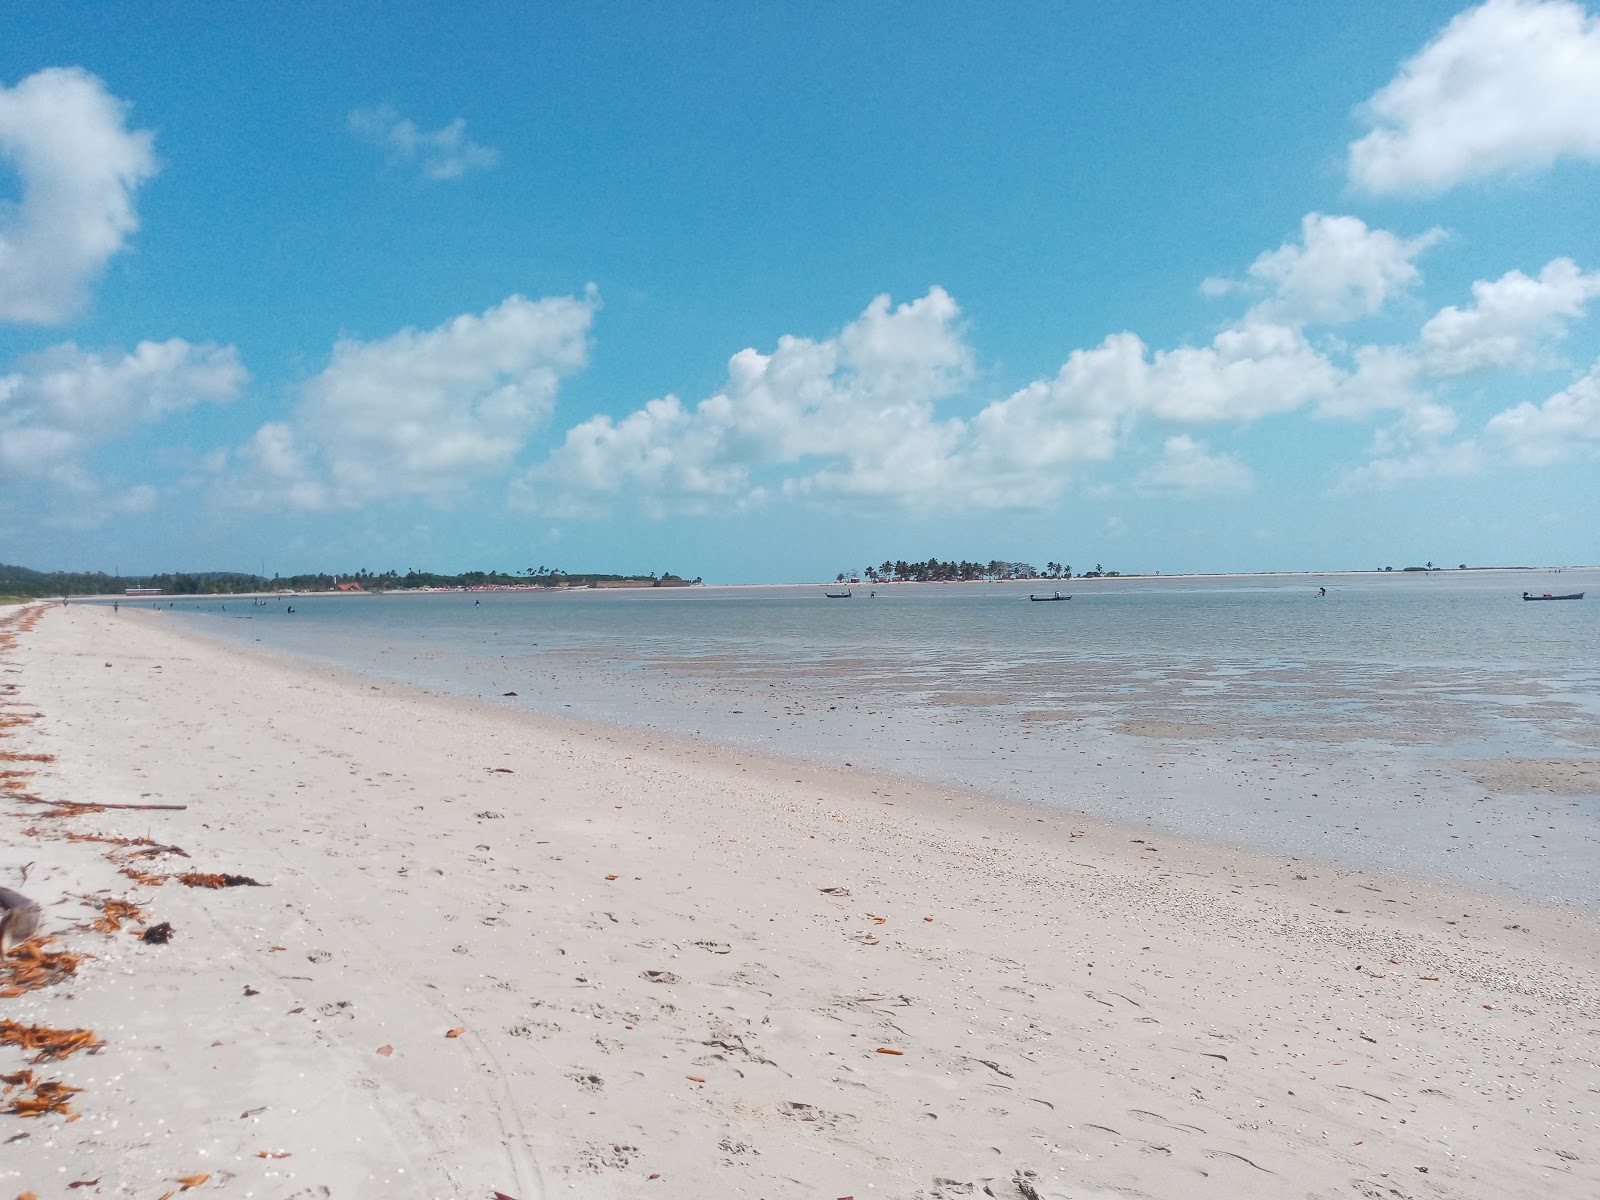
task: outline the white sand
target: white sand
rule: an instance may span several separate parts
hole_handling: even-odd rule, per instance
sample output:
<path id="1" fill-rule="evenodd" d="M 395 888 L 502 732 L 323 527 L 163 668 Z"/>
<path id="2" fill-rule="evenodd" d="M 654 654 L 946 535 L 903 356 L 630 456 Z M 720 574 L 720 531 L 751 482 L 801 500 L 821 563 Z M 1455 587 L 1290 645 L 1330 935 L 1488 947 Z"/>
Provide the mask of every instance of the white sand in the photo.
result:
<path id="1" fill-rule="evenodd" d="M 37 806 L 0 798 L 0 883 L 27 891 L 68 947 L 94 954 L 74 981 L 0 1002 L 0 1017 L 97 1031 L 107 1046 L 33 1069 L 76 1086 L 79 1118 L 0 1116 L 0 1195 L 158 1197 L 191 1173 L 211 1173 L 196 1193 L 270 1197 L 821 1197 L 1576 1197 L 1600 1194 L 1597 940 L 1589 916 L 1211 849 L 909 784 L 539 719 L 274 659 L 173 629 L 158 616 L 74 605 L 50 610 L 0 665 L 11 711 L 43 714 L 0 740 L 0 751 L 55 754 L 24 786 L 45 800 L 188 805 L 184 811 L 117 810 L 41 820 Z M 67 829 L 181 845 L 190 856 L 146 859 L 148 870 L 240 872 L 271 886 L 206 890 L 136 885 Z M 75 929 L 95 893 L 131 898 L 177 930 L 169 946 Z M 18 1071 L 25 1055 L 0 1046 L 0 1074 Z"/>

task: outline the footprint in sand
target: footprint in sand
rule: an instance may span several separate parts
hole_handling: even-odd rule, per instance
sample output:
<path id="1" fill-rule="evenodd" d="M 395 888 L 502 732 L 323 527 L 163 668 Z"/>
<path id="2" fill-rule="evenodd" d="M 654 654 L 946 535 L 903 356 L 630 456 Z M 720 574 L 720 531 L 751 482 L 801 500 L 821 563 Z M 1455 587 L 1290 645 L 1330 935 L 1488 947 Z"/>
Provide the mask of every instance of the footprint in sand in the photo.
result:
<path id="1" fill-rule="evenodd" d="M 590 1144 L 583 1149 L 579 1157 L 579 1165 L 584 1169 L 597 1172 L 605 1169 L 624 1170 L 628 1168 L 639 1152 L 636 1146 L 621 1144 L 612 1144 L 608 1147 Z"/>
<path id="2" fill-rule="evenodd" d="M 774 1111 L 778 1117 L 787 1120 L 829 1129 L 836 1128 L 842 1125 L 853 1124 L 859 1119 L 851 1114 L 833 1113 L 802 1102 L 789 1101 L 779 1104 Z"/>
<path id="3" fill-rule="evenodd" d="M 676 984 L 681 982 L 680 977 L 669 971 L 661 970 L 647 970 L 641 973 L 641 977 L 650 982 L 668 984 Z"/>

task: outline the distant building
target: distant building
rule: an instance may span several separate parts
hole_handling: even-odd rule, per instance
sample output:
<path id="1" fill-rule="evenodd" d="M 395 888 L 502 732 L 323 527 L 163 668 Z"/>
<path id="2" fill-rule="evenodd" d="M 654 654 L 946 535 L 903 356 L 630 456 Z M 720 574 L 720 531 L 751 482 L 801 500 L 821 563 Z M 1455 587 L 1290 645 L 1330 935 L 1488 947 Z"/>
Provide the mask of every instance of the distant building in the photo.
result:
<path id="1" fill-rule="evenodd" d="M 361 592 L 364 590 L 359 583 L 350 582 L 335 583 L 335 590 L 342 592 Z"/>

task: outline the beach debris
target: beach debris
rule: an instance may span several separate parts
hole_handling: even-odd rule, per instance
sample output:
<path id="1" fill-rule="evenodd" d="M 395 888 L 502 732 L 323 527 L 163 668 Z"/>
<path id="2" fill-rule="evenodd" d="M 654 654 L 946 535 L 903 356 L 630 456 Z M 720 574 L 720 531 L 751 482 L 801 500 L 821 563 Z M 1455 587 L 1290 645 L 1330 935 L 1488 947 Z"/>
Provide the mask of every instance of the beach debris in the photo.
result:
<path id="1" fill-rule="evenodd" d="M 512 774 L 516 773 L 512 769 L 503 767 L 486 768 L 486 770 L 491 773 L 499 773 Z"/>
<path id="2" fill-rule="evenodd" d="M 465 1027 L 456 1027 L 445 1032 L 444 1036 L 451 1039 L 458 1038 L 467 1031 Z"/>
<path id="3" fill-rule="evenodd" d="M 508 691 L 501 694 L 506 697 L 517 697 L 518 693 L 515 691 Z"/>
<path id="4" fill-rule="evenodd" d="M 100 1182 L 100 1178 L 90 1180 L 79 1180 L 70 1182 L 68 1185 L 69 1190 L 73 1190 L 84 1187 L 96 1187 Z"/>
<path id="5" fill-rule="evenodd" d="M 376 1049 L 376 1053 L 382 1056 L 387 1057 L 392 1056 L 394 1052 L 394 1047 L 390 1044 L 386 1044 Z"/>
<path id="6" fill-rule="evenodd" d="M 615 874 L 609 874 L 604 877 L 606 881 L 613 881 L 618 880 L 619 876 Z"/>
<path id="7" fill-rule="evenodd" d="M 211 1178 L 211 1172 L 200 1172 L 176 1178 L 180 1186 L 180 1191 L 185 1191 L 199 1187 Z"/>
<path id="8" fill-rule="evenodd" d="M 259 990 L 248 984 L 245 984 L 243 990 L 243 995 L 246 997 L 252 997 L 260 994 Z"/>
<path id="9" fill-rule="evenodd" d="M 647 970 L 642 973 L 642 977 L 650 982 L 669 984 L 676 984 L 680 982 L 680 978 L 670 971 L 662 970 Z"/>
<path id="10" fill-rule="evenodd" d="M 690 1081 L 702 1084 L 706 1083 L 706 1078 L 690 1075 L 685 1077 Z"/>
<path id="11" fill-rule="evenodd" d="M 849 889 L 841 886 L 832 886 L 818 889 L 821 894 L 839 897 L 847 897 L 851 895 Z"/>
<path id="12" fill-rule="evenodd" d="M 0 998 L 13 998 L 25 992 L 52 985 L 75 974 L 82 959 L 89 956 L 47 949 L 55 938 L 35 936 L 19 947 L 8 957 L 0 959 Z"/>
<path id="13" fill-rule="evenodd" d="M 897 1049 L 886 1047 L 878 1047 L 875 1052 L 882 1055 L 903 1056 L 904 1051 Z"/>
<path id="14" fill-rule="evenodd" d="M 20 1092 L 4 1111 L 23 1117 L 38 1117 L 51 1112 L 70 1117 L 72 1113 L 69 1097 L 83 1089 L 66 1085 L 57 1080 L 38 1080 L 31 1070 L 26 1069 L 18 1073 L 0 1076 L 0 1082 L 5 1085 L 0 1096 L 9 1097 L 14 1092 Z"/>
<path id="15" fill-rule="evenodd" d="M 134 867 L 126 866 L 119 869 L 121 874 L 137 883 L 147 886 L 157 887 L 164 885 L 168 876 L 146 872 Z"/>
<path id="16" fill-rule="evenodd" d="M 35 1053 L 30 1063 L 61 1060 L 80 1050 L 94 1050 L 106 1045 L 89 1029 L 57 1029 L 41 1025 L 27 1025 L 8 1019 L 0 1021 L 0 1045 L 12 1045 Z"/>
<path id="17" fill-rule="evenodd" d="M 164 921 L 145 930 L 141 936 L 141 940 L 147 944 L 160 945 L 167 945 L 174 933 L 174 929 L 170 922 Z"/>
<path id="18" fill-rule="evenodd" d="M 283 1159 L 292 1156 L 292 1152 L 271 1152 L 263 1150 L 257 1152 L 257 1157 L 265 1159 L 270 1159 L 274 1160 Z"/>
<path id="19" fill-rule="evenodd" d="M 99 905 L 102 914 L 91 923 L 92 928 L 103 933 L 112 933 L 121 931 L 123 920 L 142 925 L 146 923 L 143 911 L 134 903 L 125 899 L 110 898 L 100 901 L 86 898 L 85 903 Z"/>
<path id="20" fill-rule="evenodd" d="M 252 878 L 244 875 L 194 872 L 187 872 L 174 876 L 187 887 L 200 887 L 212 889 L 240 886 L 264 886 Z"/>

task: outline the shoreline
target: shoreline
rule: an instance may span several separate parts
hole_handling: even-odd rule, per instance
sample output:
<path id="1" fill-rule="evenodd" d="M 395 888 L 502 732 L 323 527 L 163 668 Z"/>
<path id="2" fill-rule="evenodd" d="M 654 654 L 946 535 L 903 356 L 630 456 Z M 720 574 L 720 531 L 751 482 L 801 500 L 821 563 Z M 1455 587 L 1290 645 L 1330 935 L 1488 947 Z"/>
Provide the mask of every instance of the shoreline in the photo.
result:
<path id="1" fill-rule="evenodd" d="M 44 800 L 189 805 L 182 813 L 109 811 L 57 819 L 42 839 L 12 839 L 0 860 L 9 887 L 21 855 L 54 931 L 103 886 L 178 928 L 171 946 L 151 948 L 123 934 L 66 933 L 94 955 L 71 990 L 44 988 L 14 1002 L 18 1020 L 97 1029 L 108 1047 L 64 1063 L 83 1121 L 0 1119 L 31 1134 L 0 1165 L 0 1181 L 43 1189 L 58 1164 L 144 1190 L 210 1164 L 214 1183 L 277 1194 L 316 1184 L 344 1194 L 540 1196 L 831 1195 L 1057 1197 L 1116 1195 L 1278 1196 L 1287 1183 L 1329 1196 L 1365 1182 L 1406 1195 L 1531 1196 L 1599 1180 L 1586 1084 L 1595 1061 L 1593 924 L 1554 908 L 1229 851 L 925 785 L 578 723 L 386 683 L 86 607 L 48 610 L 4 664 L 34 722 L 12 729 L 0 749 L 56 755 L 26 782 Z M 270 886 L 206 891 L 129 885 L 90 843 L 47 836 L 57 829 L 182 845 L 191 870 L 241 872 Z M 361 1143 L 327 1137 L 331 1114 L 346 1112 Z M 1556 1038 L 1567 1047 L 1560 1064 L 1525 1049 Z"/>
<path id="2" fill-rule="evenodd" d="M 237 641 L 191 625 L 178 625 L 170 632 L 240 657 L 290 671 L 307 671 L 365 689 L 377 682 L 392 693 L 430 699 L 488 719 L 524 720 L 544 736 L 569 736 L 666 748 L 681 756 L 735 757 L 759 762 L 769 774 L 785 777 L 798 773 L 840 788 L 867 787 L 871 794 L 901 794 L 931 816 L 946 819 L 972 813 L 971 820 L 1022 819 L 1056 825 L 1064 822 L 1125 840 L 1154 837 L 1184 846 L 1187 852 L 1226 865 L 1242 862 L 1257 871 L 1269 871 L 1290 862 L 1346 880 L 1361 879 L 1435 893 L 1445 907 L 1482 903 L 1565 912 L 1581 919 L 1600 913 L 1600 896 L 1532 894 L 1527 883 L 1459 881 L 1419 872 L 1409 873 L 1390 864 L 1343 860 L 1300 849 L 1212 838 L 1135 820 L 1070 807 L 1000 789 L 844 761 L 840 768 L 819 755 L 781 752 L 778 748 L 612 720 L 588 719 L 526 704 L 444 687 L 424 687 L 401 678 L 357 670 L 347 665 Z M 1172 755 L 1155 754 L 1153 747 L 1134 748 L 1125 744 L 1095 751 L 1104 758 L 1121 761 L 1126 788 L 1145 773 L 1139 767 L 1141 753 L 1154 760 Z M 134 610 L 135 619 L 150 620 Z"/>
<path id="3" fill-rule="evenodd" d="M 890 580 L 873 583 L 861 580 L 841 585 L 836 580 L 766 581 L 739 583 L 691 583 L 664 586 L 634 583 L 563 587 L 532 585 L 494 585 L 471 587 L 374 589 L 370 591 L 297 590 L 293 596 L 386 596 L 484 593 L 537 594 L 583 593 L 591 591 L 676 592 L 748 590 L 850 586 L 877 588 L 1019 585 L 1054 583 L 1088 586 L 1119 581 L 1183 580 L 1356 579 L 1372 576 L 1468 575 L 1501 573 L 1512 575 L 1600 570 L 1600 564 L 1565 564 L 1561 565 L 1406 568 L 1394 570 L 1340 568 L 1324 570 L 1204 572 L 1120 572 L 1114 575 L 1022 578 L 1011 580 Z M 283 591 L 271 590 L 250 592 L 162 593 L 158 596 L 130 596 L 120 593 L 69 593 L 70 599 L 82 602 L 130 602 L 227 597 L 243 599 L 289 599 Z M 60 603 L 57 597 L 21 597 L 20 601 L 50 605 Z"/>

